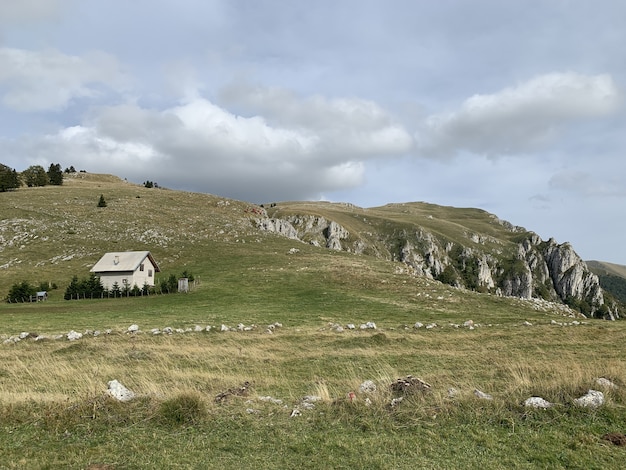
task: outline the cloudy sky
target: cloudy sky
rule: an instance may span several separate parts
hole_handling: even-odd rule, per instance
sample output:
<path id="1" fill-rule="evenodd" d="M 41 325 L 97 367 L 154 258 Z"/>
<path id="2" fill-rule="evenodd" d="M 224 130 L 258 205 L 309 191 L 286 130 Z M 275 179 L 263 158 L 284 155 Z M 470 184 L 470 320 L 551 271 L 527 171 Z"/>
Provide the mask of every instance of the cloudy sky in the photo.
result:
<path id="1" fill-rule="evenodd" d="M 626 211 L 626 101 L 626 2 L 619 0 L 321 0 L 316 2 L 267 0 L 0 0 L 0 162 L 20 171 L 29 166 L 54 163 L 94 172 L 112 173 L 138 183 L 149 179 L 169 188 L 205 192 L 258 203 L 291 200 L 346 201 L 368 208 L 392 202 L 421 201 L 460 207 L 478 207 L 560 243 L 569 241 L 583 258 L 626 264 L 626 246 L 622 233 Z"/>

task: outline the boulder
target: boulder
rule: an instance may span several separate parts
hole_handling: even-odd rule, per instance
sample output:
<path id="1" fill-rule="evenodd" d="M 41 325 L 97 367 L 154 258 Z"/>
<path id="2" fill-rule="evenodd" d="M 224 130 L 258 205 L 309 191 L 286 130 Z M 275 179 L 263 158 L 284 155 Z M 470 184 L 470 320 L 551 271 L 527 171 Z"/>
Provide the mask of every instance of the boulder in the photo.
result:
<path id="1" fill-rule="evenodd" d="M 108 391 L 111 396 L 119 401 L 124 402 L 132 400 L 135 396 L 134 392 L 128 389 L 117 380 L 112 380 L 108 382 Z"/>
<path id="2" fill-rule="evenodd" d="M 546 409 L 551 407 L 555 405 L 542 398 L 534 396 L 535 397 L 531 397 L 524 401 L 524 406 L 533 408 Z"/>
<path id="3" fill-rule="evenodd" d="M 582 407 L 593 408 L 597 408 L 603 405 L 605 401 L 604 395 L 602 392 L 590 389 L 586 394 L 579 398 L 574 400 L 574 404 Z"/>

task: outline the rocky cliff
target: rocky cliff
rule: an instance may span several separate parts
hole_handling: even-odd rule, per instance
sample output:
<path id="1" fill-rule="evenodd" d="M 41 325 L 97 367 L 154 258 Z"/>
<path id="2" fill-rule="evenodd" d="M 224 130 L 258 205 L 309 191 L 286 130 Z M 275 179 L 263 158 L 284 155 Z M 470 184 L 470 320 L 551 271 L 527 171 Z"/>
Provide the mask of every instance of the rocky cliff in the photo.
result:
<path id="1" fill-rule="evenodd" d="M 423 275 L 457 287 L 506 296 L 543 299 L 563 302 L 587 315 L 612 319 L 618 318 L 615 307 L 606 305 L 598 277 L 591 272 L 569 243 L 558 244 L 554 239 L 544 241 L 536 234 L 502 221 L 489 214 L 492 234 L 483 234 L 467 229 L 453 236 L 443 231 L 430 230 L 415 223 L 379 218 L 374 222 L 357 214 L 353 216 L 367 222 L 368 226 L 350 230 L 328 217 L 303 213 L 281 214 L 280 218 L 265 216 L 256 220 L 257 227 L 314 245 L 330 249 L 370 255 L 404 263 L 417 275 Z M 494 236 L 493 226 L 506 236 Z"/>

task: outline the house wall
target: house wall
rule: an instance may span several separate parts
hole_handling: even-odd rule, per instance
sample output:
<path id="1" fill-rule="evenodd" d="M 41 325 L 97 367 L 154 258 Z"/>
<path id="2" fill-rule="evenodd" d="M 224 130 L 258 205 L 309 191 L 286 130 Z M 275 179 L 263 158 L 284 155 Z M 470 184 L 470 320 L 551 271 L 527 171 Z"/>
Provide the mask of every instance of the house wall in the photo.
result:
<path id="1" fill-rule="evenodd" d="M 130 271 L 124 272 L 109 272 L 97 273 L 101 280 L 104 288 L 110 290 L 116 281 L 121 290 L 126 284 L 131 288 L 135 285 L 141 289 L 146 283 L 149 286 L 155 286 L 155 267 L 147 257 L 143 263 L 143 271 L 139 268 L 134 272 Z"/>

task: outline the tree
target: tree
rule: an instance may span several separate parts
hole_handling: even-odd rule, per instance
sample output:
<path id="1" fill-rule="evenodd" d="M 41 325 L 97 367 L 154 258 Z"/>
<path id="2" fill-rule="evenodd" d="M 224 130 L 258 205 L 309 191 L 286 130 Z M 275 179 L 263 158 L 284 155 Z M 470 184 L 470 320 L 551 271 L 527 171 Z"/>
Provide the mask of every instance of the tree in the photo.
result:
<path id="1" fill-rule="evenodd" d="M 26 281 L 22 281 L 21 283 L 15 284 L 12 286 L 10 291 L 7 297 L 7 302 L 23 302 L 30 299 L 36 295 L 36 288 L 32 286 Z"/>
<path id="2" fill-rule="evenodd" d="M 144 182 L 144 187 L 147 188 L 152 188 L 154 187 L 154 183 L 153 182 L 148 180 L 149 181 Z"/>
<path id="3" fill-rule="evenodd" d="M 48 175 L 43 167 L 39 165 L 35 165 L 29 167 L 21 173 L 22 180 L 29 188 L 34 186 L 38 187 L 47 185 L 49 181 Z"/>
<path id="4" fill-rule="evenodd" d="M 57 163 L 58 164 L 51 164 L 49 168 L 47 173 L 49 182 L 52 185 L 63 185 L 63 173 L 61 167 L 61 165 Z"/>
<path id="5" fill-rule="evenodd" d="M 18 174 L 15 169 L 12 169 L 6 165 L 0 164 L 0 192 L 4 192 L 19 188 L 21 184 L 20 178 Z"/>
<path id="6" fill-rule="evenodd" d="M 107 207 L 107 204 L 105 200 L 103 195 L 101 194 L 99 201 L 97 205 L 97 207 Z"/>

